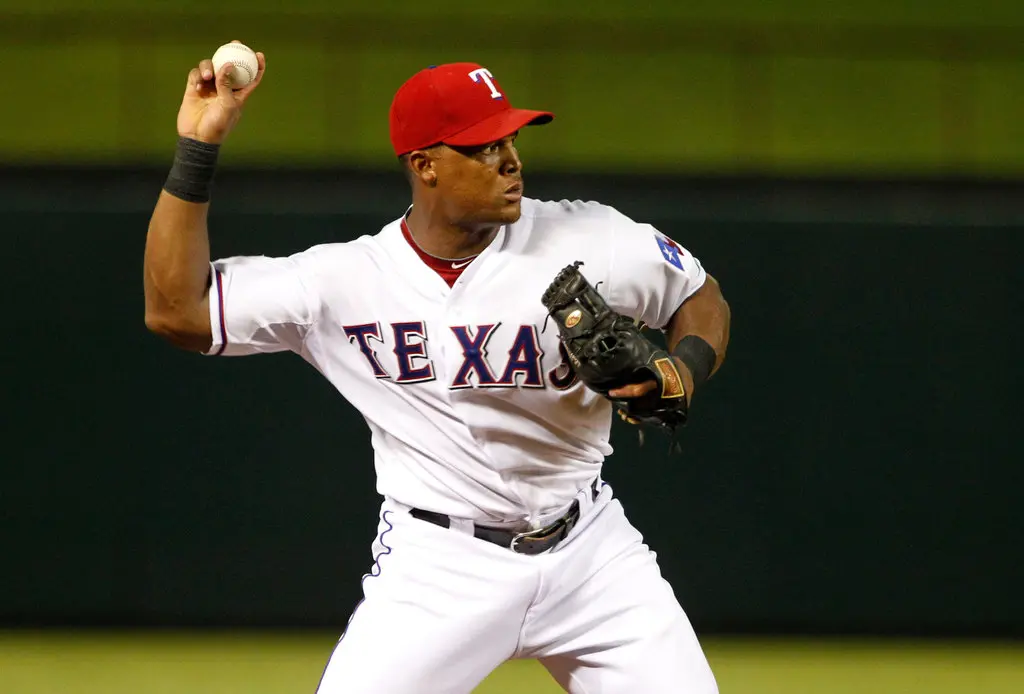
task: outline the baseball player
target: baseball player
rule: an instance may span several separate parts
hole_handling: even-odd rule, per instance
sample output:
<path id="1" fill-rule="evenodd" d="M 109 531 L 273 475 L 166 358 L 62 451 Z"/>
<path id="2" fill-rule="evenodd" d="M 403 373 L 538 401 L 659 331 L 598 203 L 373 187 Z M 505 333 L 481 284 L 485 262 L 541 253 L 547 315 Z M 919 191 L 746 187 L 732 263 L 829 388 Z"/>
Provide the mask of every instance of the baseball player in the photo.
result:
<path id="1" fill-rule="evenodd" d="M 551 113 L 513 108 L 506 90 L 486 67 L 468 62 L 421 69 L 398 89 L 390 109 L 390 137 L 411 185 L 411 205 L 381 229 L 348 242 L 319 245 L 287 257 L 235 257 L 210 261 L 206 219 L 218 151 L 265 72 L 266 60 L 260 52 L 258 77 L 248 87 L 232 92 L 225 65 L 216 75 L 209 59 L 191 70 L 177 122 L 180 144 L 148 229 L 144 274 L 147 327 L 179 347 L 209 355 L 244 355 L 291 350 L 315 367 L 364 417 L 371 433 L 381 511 L 363 594 L 322 674 L 320 694 L 466 694 L 506 659 L 537 658 L 566 691 L 578 693 L 716 692 L 716 683 L 686 615 L 602 474 L 615 404 L 651 398 L 684 407 L 725 358 L 730 313 L 717 284 L 686 249 L 654 228 L 595 202 L 545 202 L 524 197 L 523 166 L 515 145 L 521 130 L 553 120 Z M 582 381 L 581 361 L 561 331 L 616 314 L 664 331 L 671 356 L 660 360 L 669 376 L 624 383 L 599 393 Z M 545 308 L 557 278 L 567 299 L 607 305 L 590 316 L 574 310 L 545 326 L 554 312 Z M 569 286 L 568 266 L 583 274 Z"/>

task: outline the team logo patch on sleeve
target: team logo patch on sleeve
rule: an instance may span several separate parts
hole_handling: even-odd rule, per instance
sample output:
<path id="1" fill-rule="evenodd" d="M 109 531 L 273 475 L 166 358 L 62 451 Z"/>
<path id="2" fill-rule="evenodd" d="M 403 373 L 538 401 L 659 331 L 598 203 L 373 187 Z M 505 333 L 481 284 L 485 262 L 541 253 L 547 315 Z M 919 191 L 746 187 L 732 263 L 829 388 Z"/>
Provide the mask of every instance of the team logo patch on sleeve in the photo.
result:
<path id="1" fill-rule="evenodd" d="M 668 263 L 674 266 L 679 270 L 683 270 L 682 258 L 683 252 L 681 247 L 673 240 L 667 237 L 660 235 L 656 235 L 657 242 L 663 257 Z"/>

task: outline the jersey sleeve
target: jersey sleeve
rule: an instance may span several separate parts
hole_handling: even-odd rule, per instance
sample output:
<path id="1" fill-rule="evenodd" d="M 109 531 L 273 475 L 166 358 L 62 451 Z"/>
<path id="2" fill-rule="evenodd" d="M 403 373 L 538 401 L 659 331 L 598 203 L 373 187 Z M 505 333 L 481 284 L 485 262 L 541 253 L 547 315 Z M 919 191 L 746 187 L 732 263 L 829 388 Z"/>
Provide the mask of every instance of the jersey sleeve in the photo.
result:
<path id="1" fill-rule="evenodd" d="M 608 300 L 611 307 L 655 329 L 663 329 L 681 304 L 704 285 L 707 276 L 698 259 L 677 242 L 651 225 L 638 223 L 622 215 L 616 215 L 611 231 Z"/>
<path id="2" fill-rule="evenodd" d="M 311 288 L 309 278 L 305 276 L 301 256 L 274 258 L 259 256 L 241 256 L 217 260 L 211 263 L 212 280 L 209 294 L 211 329 L 213 340 L 209 355 L 237 356 L 284 351 L 300 352 L 307 332 L 319 316 L 319 300 Z"/>

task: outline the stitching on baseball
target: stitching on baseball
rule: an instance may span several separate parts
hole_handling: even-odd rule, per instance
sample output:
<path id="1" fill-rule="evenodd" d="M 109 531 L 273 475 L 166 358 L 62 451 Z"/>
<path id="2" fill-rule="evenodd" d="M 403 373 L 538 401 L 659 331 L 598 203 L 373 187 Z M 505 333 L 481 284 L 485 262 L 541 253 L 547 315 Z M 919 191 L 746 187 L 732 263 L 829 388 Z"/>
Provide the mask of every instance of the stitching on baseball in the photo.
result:
<path id="1" fill-rule="evenodd" d="M 232 63 L 233 67 L 239 67 L 244 69 L 248 76 L 250 82 L 255 79 L 255 75 L 248 65 L 241 64 L 232 62 L 233 61 L 226 61 Z"/>
<path id="2" fill-rule="evenodd" d="M 248 76 L 250 82 L 255 79 L 255 74 L 249 66 L 249 65 L 239 62 L 234 61 L 229 59 L 225 59 L 225 63 L 231 63 L 233 67 L 238 68 L 244 69 Z"/>

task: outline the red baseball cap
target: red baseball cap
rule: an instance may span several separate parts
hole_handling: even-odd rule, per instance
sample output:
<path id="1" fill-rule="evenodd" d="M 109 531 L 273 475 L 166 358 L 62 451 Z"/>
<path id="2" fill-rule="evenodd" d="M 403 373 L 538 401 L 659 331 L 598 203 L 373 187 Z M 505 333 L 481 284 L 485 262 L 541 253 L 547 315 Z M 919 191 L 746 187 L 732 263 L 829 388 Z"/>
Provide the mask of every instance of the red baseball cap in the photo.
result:
<path id="1" fill-rule="evenodd" d="M 475 146 L 489 143 L 505 137 L 527 125 L 539 125 L 552 121 L 553 113 L 513 108 L 505 93 L 489 70 L 475 63 L 453 63 L 429 67 L 415 74 L 397 90 L 390 109 L 390 137 L 396 156 L 441 143 L 458 146 Z"/>

